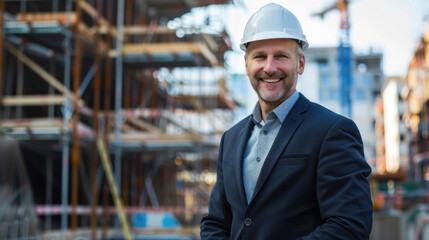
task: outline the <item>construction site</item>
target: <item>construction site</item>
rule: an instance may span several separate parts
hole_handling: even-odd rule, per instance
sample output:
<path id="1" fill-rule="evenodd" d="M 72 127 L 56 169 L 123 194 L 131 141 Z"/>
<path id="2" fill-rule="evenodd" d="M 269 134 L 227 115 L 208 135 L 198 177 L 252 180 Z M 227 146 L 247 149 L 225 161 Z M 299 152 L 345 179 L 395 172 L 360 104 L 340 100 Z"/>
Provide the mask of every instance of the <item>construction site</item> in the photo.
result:
<path id="1" fill-rule="evenodd" d="M 233 87 L 245 93 L 243 84 L 231 85 L 231 81 L 242 80 L 247 84 L 247 75 L 229 72 L 225 55 L 233 49 L 231 37 L 227 31 L 226 8 L 247 8 L 241 0 L 0 0 L 0 102 L 0 240 L 61 239 L 156 239 L 189 240 L 200 239 L 199 226 L 202 216 L 207 215 L 210 192 L 216 180 L 216 167 L 221 135 L 236 122 L 239 109 L 245 104 L 253 105 L 256 101 L 234 95 Z M 402 76 L 384 76 L 382 67 L 383 53 L 356 54 L 350 40 L 349 5 L 352 1 L 334 0 L 326 7 L 307 16 L 321 20 L 331 11 L 339 12 L 340 38 L 336 47 L 310 47 L 306 53 L 306 75 L 299 77 L 305 89 L 299 91 L 316 102 L 355 120 L 362 134 L 366 158 L 372 169 L 370 181 L 374 210 L 371 240 L 388 240 L 429 239 L 429 23 L 417 42 L 406 73 Z M 318 86 L 314 90 L 304 86 Z"/>
<path id="2" fill-rule="evenodd" d="M 1 131 L 0 150 L 0 239 L 194 239 L 199 236 L 198 225 L 202 215 L 206 213 L 210 188 L 214 183 L 219 137 L 232 122 L 232 116 L 236 103 L 231 97 L 225 83 L 226 73 L 223 54 L 232 47 L 225 29 L 210 34 L 203 30 L 213 23 L 209 11 L 204 11 L 208 6 L 234 4 L 229 0 L 182 1 L 178 0 L 107 0 L 25 1 L 0 1 L 0 45 L 4 50 L 0 54 Z M 194 8 L 202 9 L 204 23 L 182 24 L 180 17 Z"/>

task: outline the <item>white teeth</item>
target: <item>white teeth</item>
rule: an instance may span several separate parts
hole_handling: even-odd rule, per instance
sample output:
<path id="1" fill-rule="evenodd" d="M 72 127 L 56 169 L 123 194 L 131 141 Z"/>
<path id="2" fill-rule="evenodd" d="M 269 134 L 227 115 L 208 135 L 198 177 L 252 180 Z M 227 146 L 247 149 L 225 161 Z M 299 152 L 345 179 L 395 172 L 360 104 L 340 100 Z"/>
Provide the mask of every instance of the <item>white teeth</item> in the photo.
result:
<path id="1" fill-rule="evenodd" d="M 281 80 L 279 79 L 262 79 L 262 81 L 270 83 L 277 82 Z"/>

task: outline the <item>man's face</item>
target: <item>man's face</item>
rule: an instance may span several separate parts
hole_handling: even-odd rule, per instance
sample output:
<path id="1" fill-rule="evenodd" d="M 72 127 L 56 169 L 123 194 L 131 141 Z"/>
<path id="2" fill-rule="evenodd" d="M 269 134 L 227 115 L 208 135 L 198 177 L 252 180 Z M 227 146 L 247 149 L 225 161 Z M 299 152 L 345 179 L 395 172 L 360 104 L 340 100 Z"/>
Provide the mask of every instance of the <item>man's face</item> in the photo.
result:
<path id="1" fill-rule="evenodd" d="M 298 57 L 297 52 L 297 48 L 298 46 L 295 40 L 289 39 L 271 39 L 265 40 L 251 42 L 248 46 L 245 59 L 246 71 L 252 86 L 258 95 L 260 101 L 263 101 L 268 104 L 277 106 L 291 95 L 296 90 L 296 86 L 298 75 L 303 73 L 305 64 L 305 59 L 304 54 Z"/>

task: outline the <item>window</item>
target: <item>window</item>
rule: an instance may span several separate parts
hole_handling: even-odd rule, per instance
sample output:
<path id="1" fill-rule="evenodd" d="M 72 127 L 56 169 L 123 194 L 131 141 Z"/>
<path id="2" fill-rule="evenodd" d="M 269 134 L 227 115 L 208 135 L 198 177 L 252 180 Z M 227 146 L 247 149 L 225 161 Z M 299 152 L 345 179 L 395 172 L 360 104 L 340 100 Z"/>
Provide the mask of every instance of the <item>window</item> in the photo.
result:
<path id="1" fill-rule="evenodd" d="M 331 83 L 331 77 L 329 75 L 323 74 L 325 75 L 321 75 L 320 78 L 320 85 L 323 86 L 329 86 Z"/>
<path id="2" fill-rule="evenodd" d="M 316 62 L 318 66 L 319 70 L 319 72 L 327 71 L 329 68 L 328 60 L 326 59 L 317 59 Z"/>
<path id="3" fill-rule="evenodd" d="M 319 93 L 319 97 L 321 101 L 338 101 L 339 97 L 339 93 L 338 90 L 333 88 L 329 89 L 323 88 L 324 89 L 320 89 Z"/>
<path id="4" fill-rule="evenodd" d="M 339 99 L 338 90 L 336 89 L 330 89 L 329 92 L 329 100 L 334 101 L 338 100 Z"/>
<path id="5" fill-rule="evenodd" d="M 355 95 L 355 100 L 358 101 L 362 101 L 367 99 L 367 95 L 365 90 L 361 89 L 358 89 L 354 91 Z"/>
<path id="6" fill-rule="evenodd" d="M 364 87 L 373 86 L 374 84 L 374 76 L 366 74 L 358 76 L 354 79 L 356 79 L 356 84 L 354 85 L 361 86 L 366 86 Z"/>

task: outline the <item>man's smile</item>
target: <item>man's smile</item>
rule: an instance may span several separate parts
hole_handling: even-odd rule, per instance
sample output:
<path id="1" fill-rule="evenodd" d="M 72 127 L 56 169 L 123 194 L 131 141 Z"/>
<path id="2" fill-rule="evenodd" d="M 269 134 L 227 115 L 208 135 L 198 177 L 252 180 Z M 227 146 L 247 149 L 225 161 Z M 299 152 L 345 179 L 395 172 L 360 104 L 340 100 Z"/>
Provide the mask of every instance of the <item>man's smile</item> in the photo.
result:
<path id="1" fill-rule="evenodd" d="M 270 79 L 262 79 L 260 78 L 261 81 L 269 83 L 273 83 L 278 82 L 284 78 Z"/>

